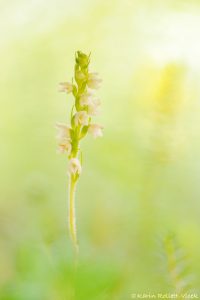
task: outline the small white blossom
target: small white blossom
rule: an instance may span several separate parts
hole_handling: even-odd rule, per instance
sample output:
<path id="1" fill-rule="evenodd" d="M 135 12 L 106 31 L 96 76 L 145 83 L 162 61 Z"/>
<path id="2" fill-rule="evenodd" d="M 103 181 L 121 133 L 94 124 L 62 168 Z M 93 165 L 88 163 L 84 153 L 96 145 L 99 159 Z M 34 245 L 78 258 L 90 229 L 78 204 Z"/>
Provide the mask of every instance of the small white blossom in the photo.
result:
<path id="1" fill-rule="evenodd" d="M 58 153 L 64 153 L 65 151 L 69 154 L 70 154 L 72 149 L 71 140 L 69 139 L 63 139 L 63 140 L 59 142 L 58 149 Z"/>
<path id="2" fill-rule="evenodd" d="M 57 134 L 56 136 L 58 140 L 66 139 L 70 139 L 70 131 L 71 129 L 67 124 L 63 123 L 58 123 L 60 122 L 56 123 Z"/>
<path id="3" fill-rule="evenodd" d="M 71 128 L 67 125 L 64 123 L 56 123 L 57 134 L 56 137 L 58 141 L 58 152 L 60 153 L 64 153 L 65 151 L 69 154 L 70 154 L 72 149 L 71 140 L 70 132 Z"/>
<path id="4" fill-rule="evenodd" d="M 99 77 L 97 72 L 93 72 L 88 74 L 88 79 L 87 84 L 89 88 L 93 89 L 97 89 L 99 88 L 102 81 Z"/>
<path id="5" fill-rule="evenodd" d="M 70 93 L 73 91 L 73 84 L 72 84 L 68 82 L 62 82 L 60 83 L 60 87 L 59 91 L 61 92 L 65 92 L 69 94 Z"/>
<path id="6" fill-rule="evenodd" d="M 77 124 L 83 125 L 87 125 L 88 123 L 88 115 L 86 111 L 80 111 L 76 113 L 75 116 L 75 125 L 79 125 Z"/>
<path id="7" fill-rule="evenodd" d="M 88 104 L 88 113 L 90 116 L 94 116 L 98 114 L 99 112 L 99 108 L 101 103 L 100 99 L 94 99 L 93 101 Z"/>
<path id="8" fill-rule="evenodd" d="M 73 175 L 80 174 L 82 170 L 82 168 L 80 162 L 77 158 L 71 158 L 69 162 L 69 173 Z"/>
<path id="9" fill-rule="evenodd" d="M 89 127 L 88 132 L 91 133 L 94 138 L 101 137 L 103 136 L 103 131 L 102 133 L 103 126 L 96 124 L 91 124 Z"/>
<path id="10" fill-rule="evenodd" d="M 80 98 L 80 105 L 83 106 L 89 105 L 92 101 L 93 97 L 93 94 L 91 92 L 87 92 L 83 94 Z"/>

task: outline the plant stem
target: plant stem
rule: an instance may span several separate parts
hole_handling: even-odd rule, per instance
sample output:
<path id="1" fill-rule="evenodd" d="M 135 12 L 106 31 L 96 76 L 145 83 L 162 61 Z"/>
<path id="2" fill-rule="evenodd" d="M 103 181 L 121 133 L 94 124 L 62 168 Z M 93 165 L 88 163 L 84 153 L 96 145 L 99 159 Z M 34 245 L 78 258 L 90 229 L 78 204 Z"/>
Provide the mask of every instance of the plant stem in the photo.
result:
<path id="1" fill-rule="evenodd" d="M 76 254 L 78 254 L 78 243 L 76 229 L 76 224 L 75 207 L 75 192 L 76 184 L 77 180 L 75 180 L 73 175 L 71 175 L 69 179 L 69 205 L 68 210 L 69 226 L 69 230 L 71 238 L 75 251 Z"/>

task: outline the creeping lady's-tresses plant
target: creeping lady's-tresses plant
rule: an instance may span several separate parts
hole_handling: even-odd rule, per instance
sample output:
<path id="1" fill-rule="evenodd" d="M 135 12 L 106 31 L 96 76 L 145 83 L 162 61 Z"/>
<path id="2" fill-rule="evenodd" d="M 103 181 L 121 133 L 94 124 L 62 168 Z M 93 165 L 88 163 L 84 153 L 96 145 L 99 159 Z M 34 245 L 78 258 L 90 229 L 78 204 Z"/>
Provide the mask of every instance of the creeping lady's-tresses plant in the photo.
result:
<path id="1" fill-rule="evenodd" d="M 69 230 L 72 242 L 75 248 L 76 252 L 78 252 L 78 243 L 76 229 L 75 206 L 75 193 L 76 185 L 82 171 L 82 155 L 80 151 L 80 141 L 86 136 L 88 132 L 95 138 L 102 136 L 102 126 L 94 123 L 92 123 L 92 117 L 98 114 L 99 111 L 100 101 L 95 94 L 95 90 L 99 88 L 102 80 L 98 77 L 98 73 L 89 71 L 90 55 L 87 55 L 77 50 L 75 57 L 74 79 L 73 77 L 71 82 L 64 82 L 60 83 L 60 91 L 73 95 L 74 101 L 71 111 L 70 118 L 70 124 L 60 123 L 56 123 L 57 132 L 58 148 L 58 152 L 67 154 L 69 161 L 68 169 L 69 183 L 68 213 Z"/>

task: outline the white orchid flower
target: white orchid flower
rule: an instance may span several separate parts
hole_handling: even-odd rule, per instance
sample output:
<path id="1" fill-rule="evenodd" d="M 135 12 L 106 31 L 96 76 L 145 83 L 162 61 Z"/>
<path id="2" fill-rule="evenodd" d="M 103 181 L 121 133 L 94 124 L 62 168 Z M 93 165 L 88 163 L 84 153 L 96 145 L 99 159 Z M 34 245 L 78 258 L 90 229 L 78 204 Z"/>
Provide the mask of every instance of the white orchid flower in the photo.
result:
<path id="1" fill-rule="evenodd" d="M 88 123 L 88 115 L 86 111 L 80 111 L 76 113 L 75 116 L 75 123 L 76 127 L 78 125 L 87 125 Z"/>
<path id="2" fill-rule="evenodd" d="M 70 154 L 72 149 L 71 140 L 69 139 L 64 139 L 60 141 L 58 145 L 58 153 L 64 153 L 66 151 L 69 156 Z"/>
<path id="3" fill-rule="evenodd" d="M 90 124 L 88 131 L 90 133 L 91 133 L 94 138 L 101 137 L 103 136 L 103 131 L 102 133 L 103 126 L 96 124 Z"/>
<path id="4" fill-rule="evenodd" d="M 92 89 L 97 89 L 99 88 L 102 81 L 99 77 L 98 73 L 96 72 L 92 72 L 88 74 L 88 78 L 87 83 L 88 87 Z"/>
<path id="5" fill-rule="evenodd" d="M 66 92 L 68 94 L 72 92 L 73 90 L 73 84 L 72 84 L 69 82 L 62 82 L 58 85 L 60 85 L 60 87 L 59 91 L 62 92 Z"/>
<path id="6" fill-rule="evenodd" d="M 94 99 L 93 101 L 88 104 L 88 115 L 90 116 L 94 116 L 98 114 L 100 109 L 100 105 L 101 103 L 100 99 Z"/>
<path id="7" fill-rule="evenodd" d="M 92 101 L 93 97 L 93 94 L 91 92 L 87 92 L 83 94 L 80 98 L 80 104 L 81 106 L 85 106 L 89 105 Z"/>
<path id="8" fill-rule="evenodd" d="M 77 159 L 79 158 L 71 158 L 69 162 L 69 173 L 73 175 L 80 174 L 82 170 L 81 164 L 79 160 Z"/>
<path id="9" fill-rule="evenodd" d="M 70 126 L 66 125 L 68 124 L 57 122 L 55 128 L 56 126 L 57 132 L 56 138 L 59 140 L 62 140 L 63 138 L 68 139 L 66 138 L 70 139 L 70 130 L 71 130 Z"/>

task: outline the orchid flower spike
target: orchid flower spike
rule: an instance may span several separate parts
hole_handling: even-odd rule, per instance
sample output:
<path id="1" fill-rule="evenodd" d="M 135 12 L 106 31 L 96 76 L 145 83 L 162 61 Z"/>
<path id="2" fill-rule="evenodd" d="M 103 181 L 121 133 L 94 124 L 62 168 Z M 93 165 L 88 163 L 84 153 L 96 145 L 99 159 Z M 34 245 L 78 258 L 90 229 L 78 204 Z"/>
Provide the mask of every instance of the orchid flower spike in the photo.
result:
<path id="1" fill-rule="evenodd" d="M 88 132 L 95 138 L 102 137 L 103 133 L 102 131 L 103 127 L 102 126 L 91 122 L 93 116 L 97 115 L 101 103 L 99 99 L 95 96 L 94 92 L 99 88 L 102 81 L 99 77 L 98 73 L 89 71 L 90 59 L 90 55 L 87 55 L 80 51 L 77 51 L 75 57 L 74 77 L 71 83 L 66 81 L 60 83 L 60 91 L 68 94 L 72 94 L 74 98 L 70 116 L 70 124 L 60 123 L 56 123 L 57 134 L 56 136 L 58 143 L 58 152 L 62 153 L 66 153 L 69 161 L 68 169 L 69 183 L 68 215 L 69 229 L 72 242 L 77 254 L 78 250 L 78 243 L 76 229 L 75 206 L 75 190 L 77 182 L 82 172 L 82 156 L 80 150 L 80 141 L 86 136 Z"/>

